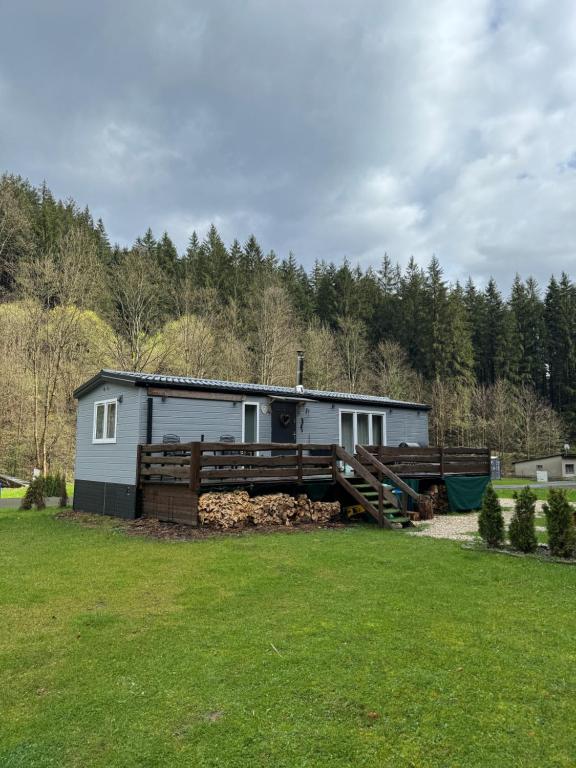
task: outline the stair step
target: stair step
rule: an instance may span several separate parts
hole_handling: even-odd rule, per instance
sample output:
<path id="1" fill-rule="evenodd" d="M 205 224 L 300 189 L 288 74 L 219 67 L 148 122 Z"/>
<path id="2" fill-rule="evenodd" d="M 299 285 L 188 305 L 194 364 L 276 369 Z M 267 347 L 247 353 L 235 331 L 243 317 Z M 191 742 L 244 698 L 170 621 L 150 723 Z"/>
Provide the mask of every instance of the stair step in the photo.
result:
<path id="1" fill-rule="evenodd" d="M 367 488 L 372 488 L 374 487 L 365 482 L 353 482 L 354 478 L 350 481 L 353 486 L 358 489 Z M 393 486 L 383 483 L 382 485 L 384 489 L 390 490 L 391 491 L 393 490 Z"/>

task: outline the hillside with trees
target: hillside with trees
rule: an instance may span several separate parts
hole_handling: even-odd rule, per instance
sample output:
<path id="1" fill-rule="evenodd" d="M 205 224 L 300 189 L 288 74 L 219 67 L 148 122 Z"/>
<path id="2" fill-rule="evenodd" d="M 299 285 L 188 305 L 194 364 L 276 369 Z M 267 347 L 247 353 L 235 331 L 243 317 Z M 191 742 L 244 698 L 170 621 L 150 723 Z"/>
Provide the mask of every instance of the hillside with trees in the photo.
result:
<path id="1" fill-rule="evenodd" d="M 542 290 L 531 277 L 516 277 L 507 297 L 491 279 L 485 286 L 449 284 L 436 257 L 423 270 L 412 258 L 404 270 L 385 254 L 378 269 L 317 261 L 308 273 L 292 253 L 284 258 L 263 251 L 255 237 L 225 244 L 214 226 L 203 236 L 194 232 L 184 253 L 179 253 L 167 232 L 157 235 L 148 228 L 129 249 L 110 244 L 104 224 L 71 200 L 56 200 L 45 183 L 37 189 L 20 177 L 5 175 L 0 178 L 0 368 L 4 402 L 0 414 L 0 469 L 28 476 L 32 467 L 72 472 L 75 410 L 72 392 L 77 385 L 103 367 L 293 386 L 297 348 L 306 352 L 306 386 L 316 388 L 370 393 L 432 403 L 431 440 L 436 443 L 485 445 L 509 455 L 528 456 L 557 450 L 576 429 L 576 288 L 566 273 L 552 278 Z"/>

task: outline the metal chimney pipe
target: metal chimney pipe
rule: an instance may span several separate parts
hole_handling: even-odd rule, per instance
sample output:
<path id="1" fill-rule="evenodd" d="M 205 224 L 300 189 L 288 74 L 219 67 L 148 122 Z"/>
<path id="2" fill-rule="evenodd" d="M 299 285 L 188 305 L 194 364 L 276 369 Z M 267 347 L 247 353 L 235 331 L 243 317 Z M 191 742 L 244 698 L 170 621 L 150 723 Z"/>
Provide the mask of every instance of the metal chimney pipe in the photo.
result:
<path id="1" fill-rule="evenodd" d="M 296 387 L 299 390 L 303 390 L 304 386 L 303 384 L 304 368 L 304 351 L 297 351 L 297 364 Z"/>

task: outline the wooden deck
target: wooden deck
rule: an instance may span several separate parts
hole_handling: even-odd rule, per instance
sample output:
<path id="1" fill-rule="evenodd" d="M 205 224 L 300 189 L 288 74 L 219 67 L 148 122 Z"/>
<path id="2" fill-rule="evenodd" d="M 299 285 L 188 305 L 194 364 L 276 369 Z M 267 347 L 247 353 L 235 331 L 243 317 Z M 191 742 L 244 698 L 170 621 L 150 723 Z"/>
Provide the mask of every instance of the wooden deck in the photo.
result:
<path id="1" fill-rule="evenodd" d="M 419 505 L 425 500 L 404 481 L 414 478 L 435 481 L 454 475 L 490 475 L 490 451 L 486 448 L 400 448 L 381 446 L 357 446 L 354 455 L 335 444 L 223 443 L 193 442 L 185 444 L 147 444 L 139 447 L 138 476 L 142 513 L 194 525 L 198 525 L 198 498 L 204 492 L 249 486 L 252 491 L 268 489 L 272 485 L 300 487 L 313 482 L 322 482 L 339 487 L 360 504 L 382 525 L 387 526 L 384 510 L 385 506 L 394 507 L 406 514 L 408 497 Z"/>

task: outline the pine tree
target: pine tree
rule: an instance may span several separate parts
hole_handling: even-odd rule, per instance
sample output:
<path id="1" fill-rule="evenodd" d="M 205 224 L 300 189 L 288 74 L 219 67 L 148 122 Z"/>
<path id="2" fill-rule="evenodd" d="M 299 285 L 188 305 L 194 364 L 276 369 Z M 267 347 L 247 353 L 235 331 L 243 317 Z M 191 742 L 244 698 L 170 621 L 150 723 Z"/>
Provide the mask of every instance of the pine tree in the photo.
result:
<path id="1" fill-rule="evenodd" d="M 493 487 L 490 483 L 487 487 L 483 497 L 482 506 L 478 519 L 479 533 L 481 537 L 489 547 L 501 547 L 504 541 L 504 521 L 500 502 Z"/>
<path id="2" fill-rule="evenodd" d="M 162 238 L 158 243 L 156 249 L 156 257 L 160 268 L 169 282 L 175 281 L 178 269 L 178 254 L 174 244 L 166 232 L 164 232 Z"/>
<path id="3" fill-rule="evenodd" d="M 334 277 L 334 288 L 337 299 L 337 312 L 340 317 L 358 317 L 360 309 L 356 288 L 356 276 L 351 269 L 348 260 L 344 259 L 343 263 L 336 271 Z"/>
<path id="4" fill-rule="evenodd" d="M 453 289 L 449 292 L 446 307 L 447 314 L 445 319 L 444 346 L 445 350 L 448 354 L 443 355 L 443 359 L 445 375 L 462 386 L 471 386 L 474 382 L 474 350 L 472 344 L 472 336 L 464 299 L 464 293 L 460 284 L 456 283 Z"/>
<path id="5" fill-rule="evenodd" d="M 517 384 L 534 387 L 540 395 L 546 394 L 545 360 L 544 339 L 545 335 L 544 316 L 544 308 L 539 296 L 539 291 L 536 281 L 531 277 L 524 284 L 517 274 L 512 287 L 510 302 L 510 306 L 513 317 L 515 338 L 514 343 L 518 350 Z"/>
<path id="6" fill-rule="evenodd" d="M 545 298 L 545 315 L 549 394 L 553 406 L 568 418 L 572 426 L 576 421 L 576 303 L 575 290 L 567 275 L 563 273 L 559 282 L 552 276 Z"/>
<path id="7" fill-rule="evenodd" d="M 336 269 L 333 263 L 329 264 L 323 261 L 319 262 L 317 261 L 314 266 L 312 277 L 312 283 L 314 303 L 314 312 L 322 324 L 326 325 L 334 330 L 338 328 L 338 308 L 339 304 L 335 284 L 335 277 Z"/>
<path id="8" fill-rule="evenodd" d="M 482 358 L 481 341 L 480 318 L 483 317 L 484 305 L 483 297 L 477 290 L 472 278 L 468 278 L 463 293 L 462 297 L 470 333 L 474 363 L 474 373 L 476 381 L 480 380 L 480 367 Z"/>
<path id="9" fill-rule="evenodd" d="M 313 294 L 308 276 L 304 268 L 298 264 L 293 253 L 290 252 L 288 258 L 282 261 L 279 267 L 279 272 L 282 284 L 288 294 L 294 308 L 300 318 L 307 321 L 312 317 L 313 311 Z"/>
<path id="10" fill-rule="evenodd" d="M 110 266 L 111 262 L 112 252 L 109 239 L 102 219 L 99 218 L 96 225 L 97 251 L 99 260 L 106 266 Z"/>
<path id="11" fill-rule="evenodd" d="M 377 275 L 379 294 L 375 304 L 375 310 L 372 322 L 371 337 L 378 340 L 394 340 L 398 338 L 399 324 L 399 303 L 398 294 L 401 278 L 401 272 L 398 264 L 393 264 L 389 256 L 385 254 L 382 261 L 381 267 Z"/>
<path id="12" fill-rule="evenodd" d="M 399 303 L 399 342 L 408 354 L 411 366 L 420 373 L 424 373 L 429 355 L 428 347 L 429 343 L 425 330 L 429 321 L 429 315 L 426 305 L 427 298 L 426 281 L 423 271 L 416 263 L 412 256 L 401 279 L 398 295 Z"/>
<path id="13" fill-rule="evenodd" d="M 529 486 L 525 486 L 521 491 L 515 493 L 515 511 L 509 527 L 509 537 L 511 545 L 516 549 L 526 553 L 536 552 L 537 546 L 537 539 L 535 529 L 535 505 L 537 497 L 533 490 Z"/>
<path id="14" fill-rule="evenodd" d="M 494 279 L 490 278 L 482 297 L 477 306 L 478 315 L 475 319 L 477 326 L 476 335 L 477 373 L 480 383 L 493 384 L 499 379 L 513 379 L 518 353 L 514 348 L 512 319 Z"/>

